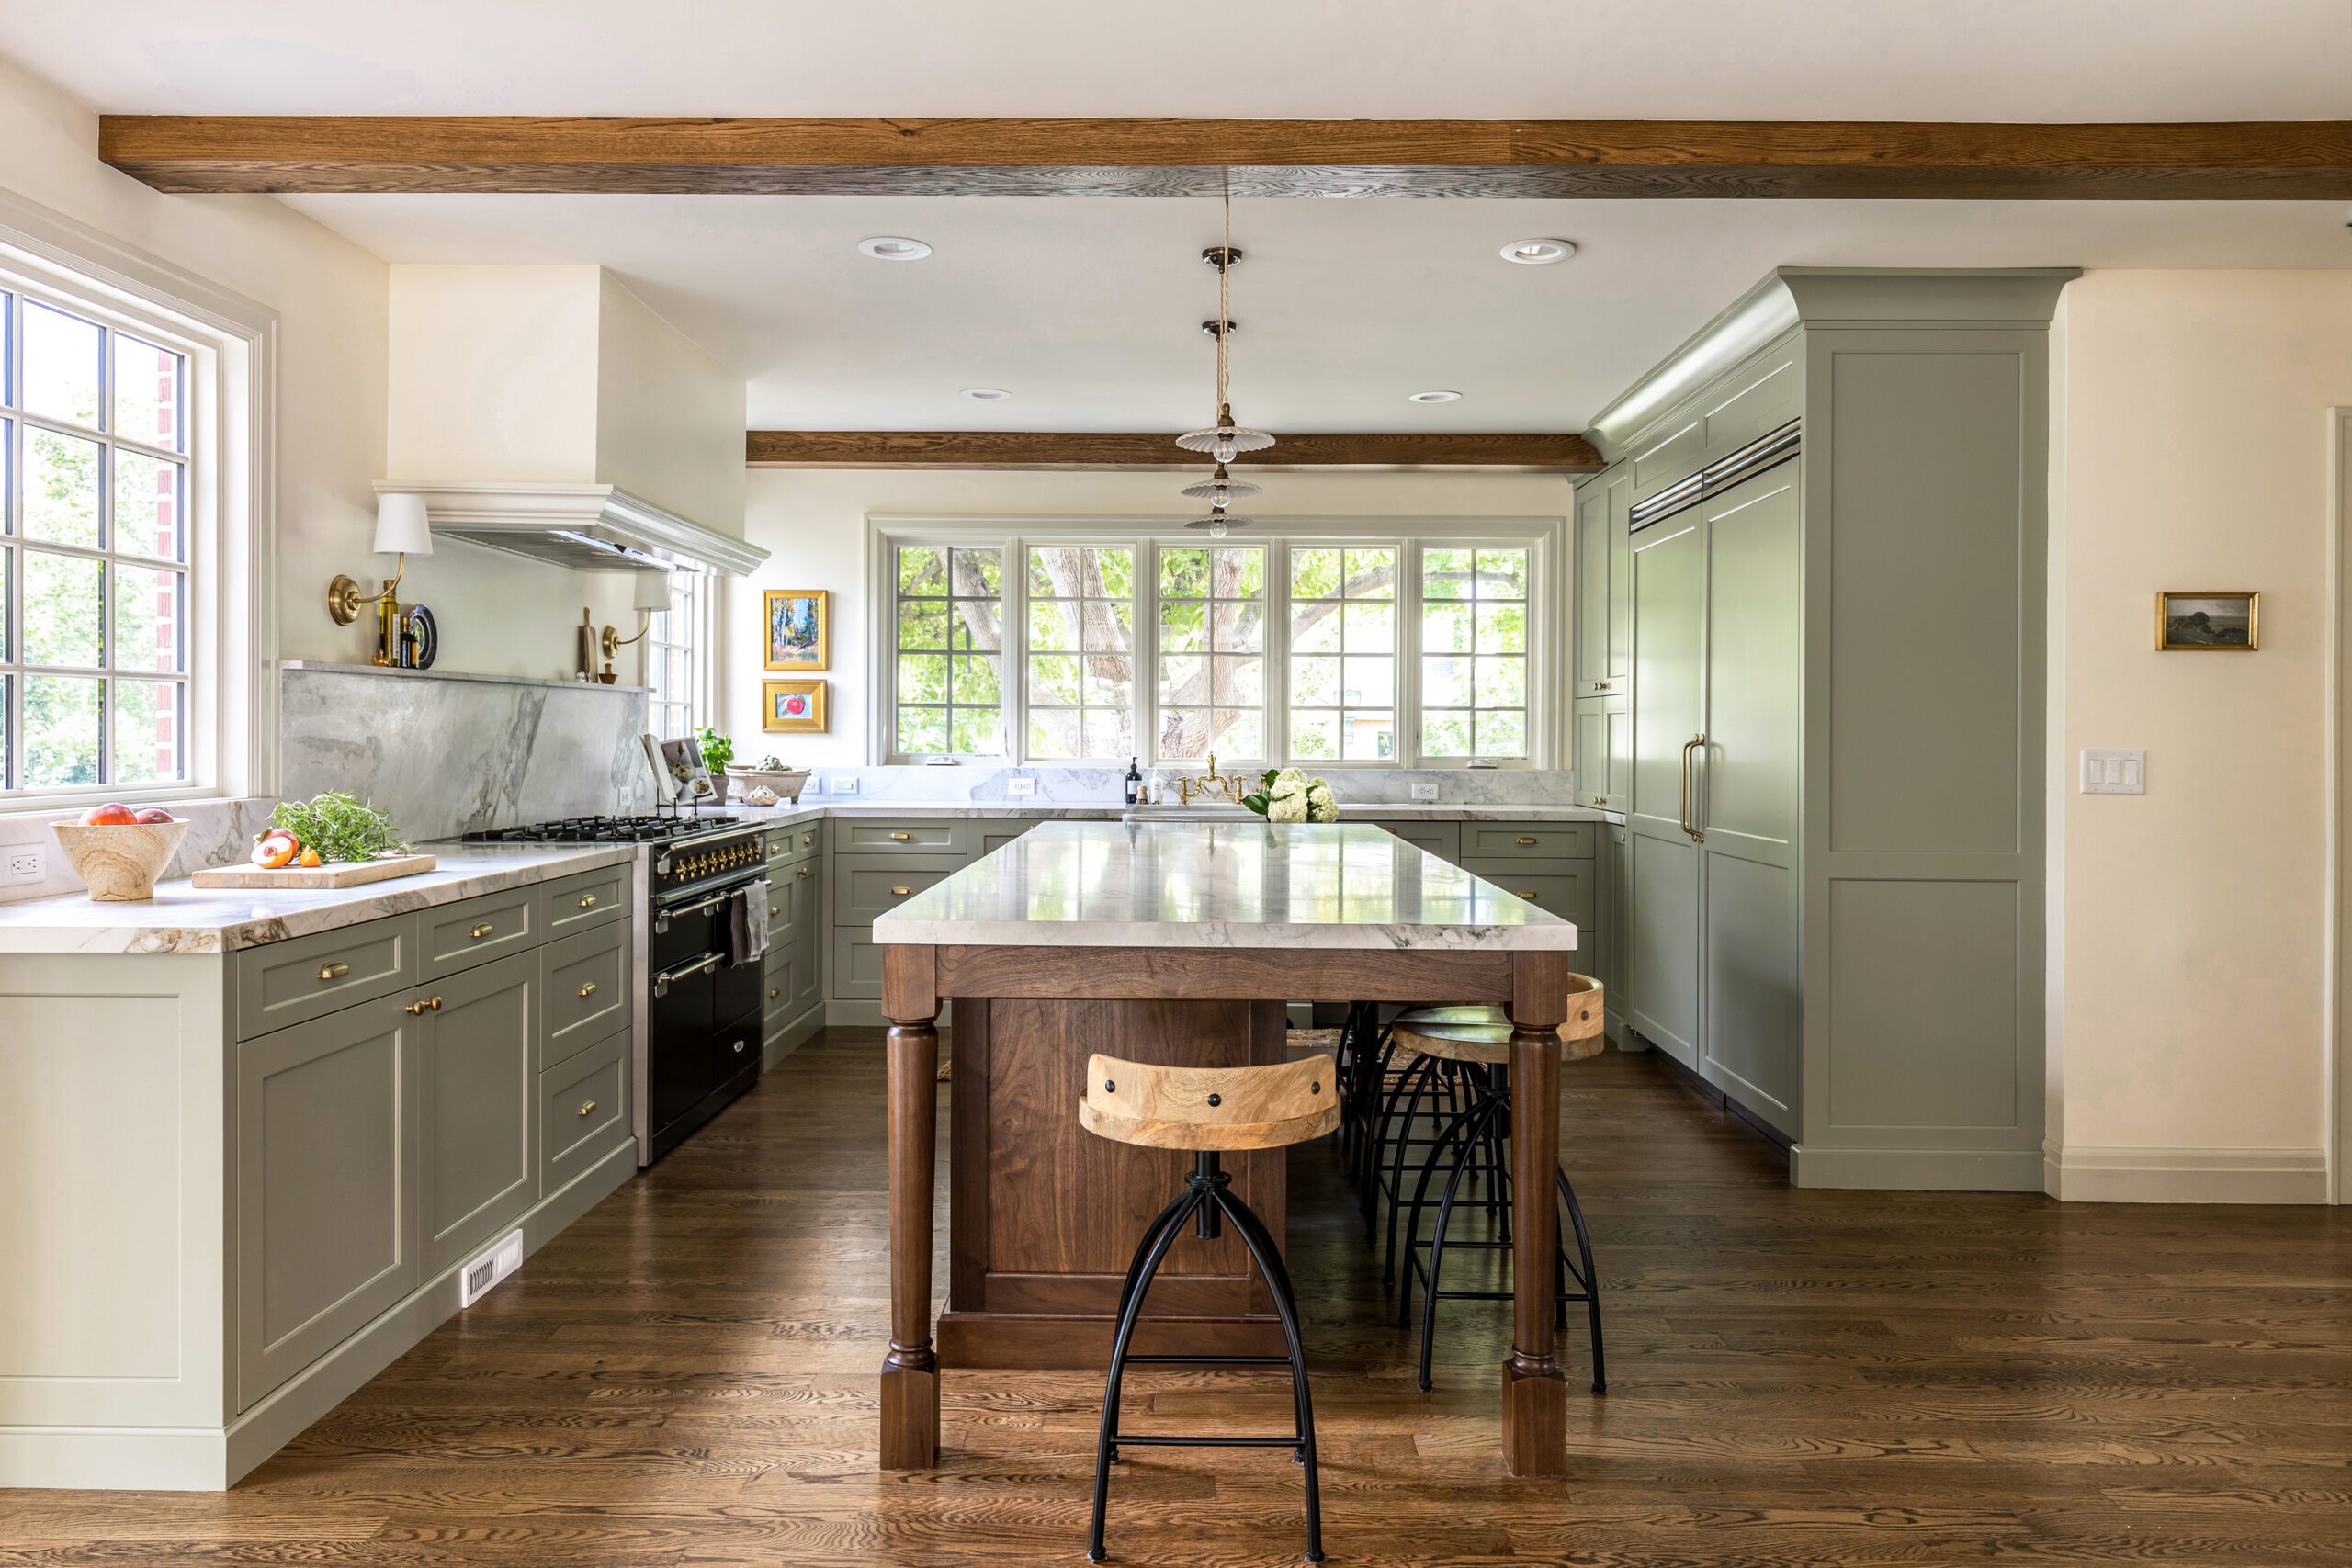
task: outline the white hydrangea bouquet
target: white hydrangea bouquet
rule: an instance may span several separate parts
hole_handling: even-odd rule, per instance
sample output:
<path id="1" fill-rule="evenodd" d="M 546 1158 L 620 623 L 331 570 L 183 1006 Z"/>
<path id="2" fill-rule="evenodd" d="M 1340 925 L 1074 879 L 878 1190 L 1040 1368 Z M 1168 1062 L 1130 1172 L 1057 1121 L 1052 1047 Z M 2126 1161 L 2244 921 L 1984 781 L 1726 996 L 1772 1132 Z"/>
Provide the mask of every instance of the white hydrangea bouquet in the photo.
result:
<path id="1" fill-rule="evenodd" d="M 1310 779 L 1298 769 L 1268 770 L 1261 778 L 1260 790 L 1243 797 L 1241 804 L 1273 823 L 1329 823 L 1339 819 L 1336 801 L 1327 782 L 1319 777 Z"/>

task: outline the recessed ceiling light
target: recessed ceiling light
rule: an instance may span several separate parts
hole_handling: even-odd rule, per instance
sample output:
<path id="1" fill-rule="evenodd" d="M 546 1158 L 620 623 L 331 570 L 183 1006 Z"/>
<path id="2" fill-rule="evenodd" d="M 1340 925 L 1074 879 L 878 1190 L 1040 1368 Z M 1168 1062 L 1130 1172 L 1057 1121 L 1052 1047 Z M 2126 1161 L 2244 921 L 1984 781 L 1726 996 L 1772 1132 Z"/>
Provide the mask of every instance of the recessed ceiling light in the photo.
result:
<path id="1" fill-rule="evenodd" d="M 880 236 L 861 240 L 857 248 L 865 255 L 884 261 L 912 261 L 922 259 L 933 254 L 933 247 L 926 243 L 916 239 L 896 236 Z"/>
<path id="2" fill-rule="evenodd" d="M 1503 259 L 1516 264 L 1532 265 L 1553 264 L 1568 258 L 1576 254 L 1577 247 L 1573 242 L 1560 239 L 1537 238 L 1513 242 L 1502 247 L 1499 253 Z"/>
<path id="3" fill-rule="evenodd" d="M 1463 394 L 1456 389 L 1418 391 L 1408 395 L 1408 400 L 1424 404 L 1448 403 L 1461 400 Z"/>
<path id="4" fill-rule="evenodd" d="M 963 389 L 960 395 L 966 399 L 977 401 L 990 402 L 1010 400 L 1013 394 L 1003 389 L 983 387 Z"/>

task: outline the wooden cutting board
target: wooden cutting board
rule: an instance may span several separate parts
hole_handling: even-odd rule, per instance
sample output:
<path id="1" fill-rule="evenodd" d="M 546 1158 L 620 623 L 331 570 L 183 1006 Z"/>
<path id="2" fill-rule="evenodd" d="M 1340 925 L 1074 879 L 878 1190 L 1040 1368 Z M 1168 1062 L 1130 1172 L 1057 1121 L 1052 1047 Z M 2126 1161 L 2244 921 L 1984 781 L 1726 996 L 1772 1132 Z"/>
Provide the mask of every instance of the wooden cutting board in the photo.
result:
<path id="1" fill-rule="evenodd" d="M 436 868 L 437 858 L 429 852 L 393 855 L 369 862 L 329 863 L 315 867 L 264 868 L 249 864 L 208 868 L 195 872 L 190 880 L 196 887 L 251 889 L 265 888 L 300 890 L 342 888 L 427 872 Z"/>

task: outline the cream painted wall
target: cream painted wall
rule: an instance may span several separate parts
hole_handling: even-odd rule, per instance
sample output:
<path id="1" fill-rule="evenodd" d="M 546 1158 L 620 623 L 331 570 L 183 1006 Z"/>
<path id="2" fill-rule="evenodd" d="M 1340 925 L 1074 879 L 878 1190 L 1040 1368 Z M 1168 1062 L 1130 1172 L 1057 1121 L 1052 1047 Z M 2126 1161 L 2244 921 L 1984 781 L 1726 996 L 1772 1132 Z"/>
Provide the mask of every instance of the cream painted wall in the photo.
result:
<path id="1" fill-rule="evenodd" d="M 422 482 L 469 479 L 590 483 L 596 479 L 598 333 L 602 270 L 593 265 L 400 265 L 390 267 L 387 478 Z"/>
<path id="2" fill-rule="evenodd" d="M 2064 1197 L 2315 1197 L 2325 1128 L 2326 706 L 2330 639 L 2328 408 L 2352 403 L 2352 272 L 2093 272 L 2069 287 L 2064 299 L 2053 474 L 2053 840 L 2061 892 L 2053 915 L 2051 1141 Z M 2249 655 L 2154 652 L 2153 596 L 2161 588 L 2262 591 L 2261 650 Z M 2084 747 L 2146 748 L 2148 793 L 2141 796 L 2083 796 L 2073 782 Z"/>
<path id="3" fill-rule="evenodd" d="M 772 750 L 794 763 L 863 764 L 866 760 L 871 623 L 866 604 L 865 518 L 870 513 L 1148 520 L 1158 529 L 1182 516 L 1176 492 L 1190 479 L 1172 472 L 839 471 L 766 469 L 749 474 L 745 537 L 772 554 L 754 576 L 727 581 L 720 662 L 720 710 L 741 759 L 752 761 Z M 1333 471 L 1287 472 L 1266 477 L 1267 494 L 1250 502 L 1253 516 L 1498 516 L 1566 518 L 1573 503 L 1569 481 L 1556 475 L 1417 474 Z M 830 732 L 822 736 L 768 736 L 760 731 L 762 592 L 770 587 L 831 591 Z"/>
<path id="4" fill-rule="evenodd" d="M 595 435 L 598 478 L 721 534 L 742 536 L 746 470 L 743 465 L 746 382 L 647 306 L 609 273 L 600 273 Z"/>

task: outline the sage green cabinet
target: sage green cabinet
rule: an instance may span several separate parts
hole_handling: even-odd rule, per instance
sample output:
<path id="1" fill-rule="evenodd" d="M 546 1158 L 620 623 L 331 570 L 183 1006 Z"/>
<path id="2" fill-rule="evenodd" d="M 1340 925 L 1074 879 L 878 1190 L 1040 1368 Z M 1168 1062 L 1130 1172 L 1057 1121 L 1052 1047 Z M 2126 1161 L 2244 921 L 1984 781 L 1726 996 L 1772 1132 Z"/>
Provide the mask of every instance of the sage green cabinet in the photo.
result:
<path id="1" fill-rule="evenodd" d="M 1571 691 L 1577 698 L 1623 694 L 1631 681 L 1631 549 L 1628 527 L 1634 478 L 1629 466 L 1617 464 L 1588 480 L 1577 490 L 1575 570 L 1576 633 Z"/>
<path id="2" fill-rule="evenodd" d="M 235 1056 L 235 1185 L 238 1311 L 237 1408 L 248 1407 L 397 1303 L 421 1281 L 419 1097 L 425 1015 L 411 1015 L 396 995 L 353 1006 L 241 1044 Z"/>
<path id="3" fill-rule="evenodd" d="M 1623 1014 L 1647 1039 L 1695 1071 L 1700 1055 L 1699 852 L 1689 829 L 1694 741 L 1701 735 L 1706 559 L 1703 519 L 1688 512 L 1634 536 L 1632 579 L 1635 673 L 1631 700 L 1631 754 L 1620 992 Z"/>
<path id="4" fill-rule="evenodd" d="M 982 818 L 971 822 L 968 837 L 971 860 L 976 861 L 1013 841 L 1037 825 L 1035 820 Z"/>
<path id="5" fill-rule="evenodd" d="M 1392 819 L 1379 821 L 1372 824 L 1421 850 L 1451 863 L 1458 862 L 1460 855 L 1460 825 L 1454 822 L 1425 819 Z"/>
<path id="6" fill-rule="evenodd" d="M 831 914 L 822 896 L 827 824 L 820 819 L 772 829 L 767 833 L 765 867 L 771 915 L 768 953 L 763 978 L 763 1046 L 771 1065 L 821 1027 L 823 946 L 826 933 L 831 930 Z"/>
<path id="7" fill-rule="evenodd" d="M 1573 705 L 1574 752 L 1578 804 L 1611 810 L 1625 810 L 1631 794 L 1632 715 L 1630 697 L 1622 694 L 1578 699 Z"/>
<path id="8" fill-rule="evenodd" d="M 424 1136 L 420 1174 L 424 1268 L 435 1271 L 463 1258 L 520 1215 L 538 1196 L 536 1139 L 540 995 L 537 953 L 517 953 L 434 981 L 419 1037 Z"/>

